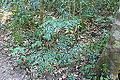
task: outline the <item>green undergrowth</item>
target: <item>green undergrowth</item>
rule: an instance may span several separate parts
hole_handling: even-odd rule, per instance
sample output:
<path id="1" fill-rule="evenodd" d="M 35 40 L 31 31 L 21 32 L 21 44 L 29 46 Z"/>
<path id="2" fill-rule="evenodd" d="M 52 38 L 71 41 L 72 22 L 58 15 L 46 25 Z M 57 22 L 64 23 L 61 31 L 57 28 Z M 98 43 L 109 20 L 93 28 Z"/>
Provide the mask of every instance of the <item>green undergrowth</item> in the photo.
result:
<path id="1" fill-rule="evenodd" d="M 82 70 L 82 75 L 85 75 L 83 76 L 89 79 L 91 79 L 96 76 L 93 75 L 95 75 L 93 71 L 92 70 L 95 66 L 95 62 L 96 62 L 98 58 L 101 53 L 101 50 L 103 50 L 107 41 L 108 41 L 109 35 L 107 31 L 103 31 L 104 33 L 104 35 L 101 40 L 98 41 L 90 44 L 91 45 L 87 45 L 83 43 L 79 43 L 74 39 L 76 39 L 74 34 L 59 34 L 56 38 L 56 40 L 52 41 L 41 40 L 41 41 L 37 39 L 36 40 L 24 41 L 22 46 L 18 46 L 13 49 L 11 49 L 12 51 L 12 57 L 16 58 L 17 59 L 16 61 L 18 65 L 22 68 L 31 68 L 29 69 L 34 70 L 34 67 L 36 67 L 39 74 L 41 74 L 47 71 L 54 74 L 54 69 L 55 71 L 56 67 L 62 68 L 60 67 L 68 67 L 76 65 L 81 63 L 82 61 L 81 57 L 79 56 L 81 55 L 85 56 L 88 60 L 87 64 L 84 66 L 79 66 L 80 68 L 80 73 Z"/>
<path id="2" fill-rule="evenodd" d="M 85 55 L 88 59 L 87 65 L 83 66 L 81 66 L 80 70 L 81 70 L 83 75 L 88 79 L 92 80 L 96 80 L 95 67 L 97 61 L 102 53 L 103 53 L 104 55 L 103 50 L 107 43 L 109 39 L 109 32 L 105 30 L 103 30 L 104 36 L 102 38 L 95 42 L 91 42 L 91 44 L 87 46 L 87 50 L 82 54 Z M 109 80 L 109 76 L 108 78 L 109 75 L 108 72 L 105 71 L 109 71 L 108 70 L 107 66 L 109 66 L 105 64 L 106 66 L 103 66 L 102 75 L 101 77 L 104 78 L 103 80 L 105 79 L 106 80 L 106 79 Z M 103 76 L 106 74 L 107 72 L 107 76 Z"/>
<path id="3" fill-rule="evenodd" d="M 16 61 L 18 65 L 22 68 L 27 69 L 27 68 L 32 72 L 36 71 L 37 69 L 37 73 L 41 75 L 42 74 L 46 72 L 54 73 L 55 68 L 67 67 L 71 67 L 76 65 L 80 67 L 79 72 L 81 72 L 84 77 L 89 80 L 92 80 L 93 76 L 95 79 L 95 75 L 92 71 L 95 66 L 95 64 L 97 60 L 102 52 L 108 40 L 109 36 L 109 31 L 105 30 L 110 28 L 113 18 L 114 14 L 118 8 L 117 6 L 118 0 L 40 0 L 42 1 L 36 0 L 6 0 L 1 0 L 0 3 L 0 8 L 6 11 L 9 11 L 13 13 L 10 20 L 5 24 L 10 26 L 11 31 L 13 32 L 12 35 L 15 43 L 13 45 L 14 49 L 11 49 L 11 55 Z M 93 41 L 92 40 L 88 41 L 89 44 L 84 43 L 79 41 L 83 40 L 79 37 L 83 35 L 81 34 L 86 34 L 85 38 L 87 35 L 86 33 L 88 30 L 88 34 L 91 34 L 90 31 L 94 32 L 93 28 L 103 31 L 99 40 Z M 78 78 L 72 75 L 67 75 L 71 77 L 70 80 L 74 80 Z M 85 57 L 85 66 L 80 64 L 84 62 L 83 61 L 82 57 Z M 101 80 L 105 79 L 102 75 Z M 100 32 L 96 32 L 97 35 Z"/>

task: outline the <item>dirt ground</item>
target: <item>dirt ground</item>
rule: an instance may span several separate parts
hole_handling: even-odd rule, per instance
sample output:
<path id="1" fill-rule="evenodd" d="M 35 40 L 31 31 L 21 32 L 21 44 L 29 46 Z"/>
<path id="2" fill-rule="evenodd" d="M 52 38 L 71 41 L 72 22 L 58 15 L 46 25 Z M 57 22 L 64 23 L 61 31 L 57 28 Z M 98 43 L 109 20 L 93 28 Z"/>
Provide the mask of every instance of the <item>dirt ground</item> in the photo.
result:
<path id="1" fill-rule="evenodd" d="M 26 70 L 23 70 L 19 68 L 15 68 L 16 65 L 14 60 L 12 60 L 10 55 L 9 54 L 9 50 L 12 46 L 11 47 L 9 43 L 11 43 L 12 42 L 10 38 L 10 34 L 9 36 L 10 32 L 8 28 L 7 30 L 7 27 L 1 27 L 0 25 L 0 80 L 31 80 L 27 75 L 25 71 Z"/>

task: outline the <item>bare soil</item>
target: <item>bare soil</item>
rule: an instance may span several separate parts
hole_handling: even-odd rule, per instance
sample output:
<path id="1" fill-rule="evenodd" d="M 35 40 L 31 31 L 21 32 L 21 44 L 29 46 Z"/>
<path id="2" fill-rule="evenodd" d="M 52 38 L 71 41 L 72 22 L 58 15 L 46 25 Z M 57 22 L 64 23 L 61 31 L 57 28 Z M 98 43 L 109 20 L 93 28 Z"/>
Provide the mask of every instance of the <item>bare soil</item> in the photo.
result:
<path id="1" fill-rule="evenodd" d="M 20 67 L 15 68 L 16 65 L 15 60 L 11 59 L 11 56 L 9 54 L 10 51 L 9 50 L 12 46 L 9 44 L 13 41 L 11 41 L 12 39 L 10 37 L 10 32 L 8 28 L 6 27 L 1 27 L 0 25 L 0 80 L 31 80 L 26 73 L 26 71 L 19 68 Z"/>

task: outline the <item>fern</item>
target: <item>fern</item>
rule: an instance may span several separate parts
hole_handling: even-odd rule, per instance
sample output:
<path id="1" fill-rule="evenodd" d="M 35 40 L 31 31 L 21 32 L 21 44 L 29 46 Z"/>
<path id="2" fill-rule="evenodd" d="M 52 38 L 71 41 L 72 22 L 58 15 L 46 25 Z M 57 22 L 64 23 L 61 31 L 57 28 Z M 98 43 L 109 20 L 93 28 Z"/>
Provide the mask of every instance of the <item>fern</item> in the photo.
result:
<path id="1" fill-rule="evenodd" d="M 104 24 L 100 24 L 101 26 L 105 26 L 111 23 L 106 21 L 109 19 L 113 19 L 107 16 L 103 17 L 105 15 L 109 14 L 109 11 L 112 15 L 114 11 L 118 8 L 115 7 L 117 0 L 110 0 L 112 1 L 104 0 L 53 0 L 42 0 L 42 3 L 41 0 L 0 0 L 0 8 L 1 8 L 5 10 L 10 10 L 13 14 L 12 20 L 9 25 L 12 27 L 13 35 L 14 39 L 16 42 L 20 42 L 21 45 L 19 45 L 13 49 L 12 48 L 12 53 L 13 57 L 15 57 L 18 64 L 21 68 L 32 68 L 29 70 L 33 71 L 37 70 L 39 74 L 46 72 L 44 71 L 53 72 L 56 66 L 59 67 L 63 67 L 67 66 L 67 67 L 81 62 L 81 58 L 80 60 L 81 55 L 83 55 L 89 58 L 91 60 L 87 61 L 91 64 L 82 67 L 80 71 L 82 71 L 83 75 L 87 74 L 89 79 L 92 79 L 88 76 L 91 75 L 90 70 L 90 69 L 94 67 L 93 63 L 94 64 L 96 59 L 99 54 L 100 53 L 93 51 L 96 50 L 103 49 L 104 45 L 105 44 L 108 37 L 107 33 L 104 38 L 101 41 L 90 46 L 89 45 L 81 44 L 77 41 L 79 33 L 82 33 L 82 31 L 92 24 L 94 25 L 96 23 L 99 25 L 98 23 L 102 23 Z"/>
<path id="2" fill-rule="evenodd" d="M 41 36 L 45 39 L 49 41 L 50 40 L 52 40 L 52 36 L 59 33 L 60 30 L 64 29 L 65 30 L 66 29 L 75 31 L 73 30 L 77 28 L 77 27 L 80 28 L 82 27 L 84 29 L 83 27 L 85 27 L 81 25 L 80 22 L 82 20 L 77 19 L 79 20 L 67 20 L 61 19 L 57 19 L 55 20 L 49 20 L 44 23 L 41 25 L 40 25 L 36 34 L 39 36 Z"/>

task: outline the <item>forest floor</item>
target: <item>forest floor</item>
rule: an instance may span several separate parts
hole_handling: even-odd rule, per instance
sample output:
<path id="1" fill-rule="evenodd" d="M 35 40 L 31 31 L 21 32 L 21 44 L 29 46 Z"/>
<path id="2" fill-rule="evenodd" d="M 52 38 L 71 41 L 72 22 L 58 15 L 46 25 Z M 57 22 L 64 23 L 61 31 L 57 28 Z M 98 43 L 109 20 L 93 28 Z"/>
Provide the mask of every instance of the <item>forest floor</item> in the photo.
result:
<path id="1" fill-rule="evenodd" d="M 9 44 L 9 43 L 13 42 L 11 41 L 12 39 L 10 37 L 10 33 L 9 29 L 6 28 L 8 27 L 0 27 L 0 80 L 30 80 L 28 76 L 26 74 L 25 70 L 23 70 L 17 67 L 16 69 L 15 67 L 16 65 L 15 60 L 12 60 L 10 55 L 8 55 L 9 51 L 10 47 L 11 48 Z"/>
<path id="2" fill-rule="evenodd" d="M 4 26 L 3 28 L 3 25 L 0 29 L 0 80 L 35 80 L 29 75 L 28 75 L 27 71 L 18 67 L 15 60 L 12 57 L 9 53 L 10 53 L 10 50 L 8 50 L 13 48 L 13 41 L 11 37 L 11 32 L 8 27 Z M 64 76 L 64 73 L 59 74 L 61 75 L 57 75 L 57 77 L 53 76 L 54 75 L 47 74 L 43 75 L 46 77 L 43 79 L 36 79 L 39 80 L 68 80 L 65 78 L 67 78 L 65 74 Z M 69 68 L 65 69 L 67 68 L 64 68 L 61 69 L 61 68 L 57 71 L 61 70 L 66 72 L 73 70 L 72 74 L 74 72 L 75 68 L 73 67 Z M 82 77 L 80 74 L 79 78 Z M 85 80 L 83 77 L 82 80 Z M 76 72 L 75 75 L 77 74 Z"/>
<path id="3" fill-rule="evenodd" d="M 35 80 L 31 78 L 30 79 L 30 75 L 28 75 L 27 71 L 18 67 L 15 60 L 12 57 L 9 53 L 10 53 L 10 50 L 8 50 L 13 48 L 12 41 L 13 43 L 11 36 L 11 32 L 8 27 L 4 26 L 5 27 L 1 27 L 0 30 L 0 80 Z M 61 73 L 62 76 L 59 76 L 59 78 L 57 74 L 57 78 L 55 76 L 47 74 L 43 75 L 45 76 L 45 79 L 36 79 L 39 80 L 53 80 L 55 77 L 55 80 L 68 80 L 66 79 L 66 75 L 64 75 L 64 73 Z M 66 68 L 68 69 L 65 68 L 61 69 L 61 68 L 57 71 L 62 70 L 62 72 L 65 71 L 73 70 L 73 72 L 75 68 L 71 67 L 72 68 Z M 83 78 L 82 78 L 83 80 L 85 79 Z M 81 77 L 80 75 L 79 78 Z M 65 79 L 62 78 L 64 78 L 65 76 Z"/>
<path id="4" fill-rule="evenodd" d="M 0 80 L 68 80 L 67 78 L 69 77 L 65 74 L 67 73 L 71 74 L 80 78 L 76 80 L 85 80 L 85 78 L 81 75 L 82 74 L 78 72 L 74 72 L 77 71 L 77 65 L 70 67 L 60 68 L 57 70 L 56 71 L 56 72 L 60 72 L 60 74 L 55 76 L 56 75 L 52 75 L 48 73 L 47 73 L 43 75 L 44 79 L 34 79 L 30 77 L 34 77 L 30 75 L 32 74 L 29 75 L 27 71 L 24 69 L 19 68 L 16 63 L 16 62 L 12 56 L 8 53 L 10 53 L 10 49 L 14 48 L 13 47 L 13 43 L 14 43 L 11 37 L 11 33 L 12 33 L 9 29 L 9 27 L 3 26 L 1 27 L 0 25 Z M 97 39 L 100 40 L 100 39 L 103 35 L 102 30 L 104 29 L 100 28 L 99 30 L 99 28 L 94 26 L 94 29 L 92 24 L 92 29 L 90 29 L 87 31 L 86 32 L 86 33 L 80 35 L 82 41 L 79 42 L 82 43 L 86 43 L 86 44 L 92 40 L 93 41 L 97 41 Z M 80 64 L 85 64 L 86 60 L 85 60 Z"/>

